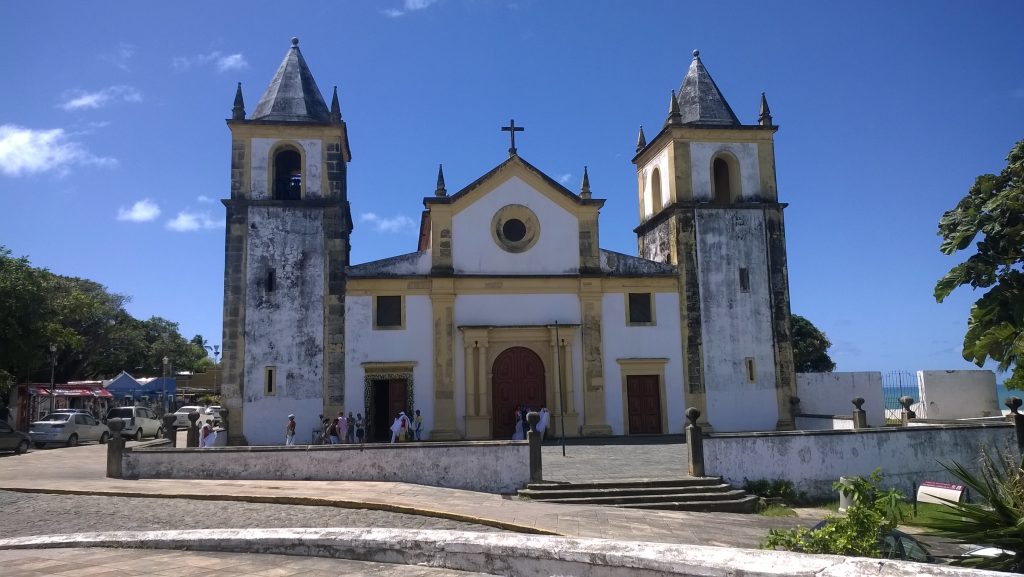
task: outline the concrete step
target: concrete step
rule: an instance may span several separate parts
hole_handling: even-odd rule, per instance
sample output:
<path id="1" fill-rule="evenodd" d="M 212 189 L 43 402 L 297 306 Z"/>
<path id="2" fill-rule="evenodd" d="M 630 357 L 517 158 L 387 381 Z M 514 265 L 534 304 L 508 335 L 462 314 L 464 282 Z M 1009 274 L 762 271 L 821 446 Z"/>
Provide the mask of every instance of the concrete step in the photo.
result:
<path id="1" fill-rule="evenodd" d="M 519 496 L 537 500 L 546 500 L 597 497 L 619 497 L 644 496 L 655 497 L 667 495 L 706 494 L 720 494 L 733 490 L 732 486 L 721 482 L 721 484 L 698 486 L 662 487 L 633 487 L 581 488 L 577 486 L 553 488 L 540 490 L 527 488 L 519 491 Z"/>
<path id="2" fill-rule="evenodd" d="M 689 503 L 719 501 L 727 501 L 742 498 L 747 495 L 741 490 L 730 490 L 721 492 L 705 493 L 689 493 L 683 494 L 671 493 L 636 495 L 620 495 L 595 492 L 587 496 L 579 497 L 561 497 L 540 499 L 546 502 L 572 504 L 619 505 L 633 505 L 656 504 L 685 502 Z"/>
<path id="3" fill-rule="evenodd" d="M 542 491 L 549 490 L 582 489 L 596 489 L 640 487 L 644 488 L 655 487 L 686 487 L 718 485 L 723 482 L 721 477 L 691 477 L 689 478 L 665 479 L 633 479 L 617 481 L 603 481 L 581 482 L 552 482 L 532 483 L 527 485 L 526 489 Z"/>
<path id="4" fill-rule="evenodd" d="M 642 509 L 706 512 L 751 513 L 756 512 L 759 499 L 751 494 L 741 498 L 718 501 L 693 502 L 683 501 L 671 503 L 659 503 L 616 505 L 612 506 Z"/>

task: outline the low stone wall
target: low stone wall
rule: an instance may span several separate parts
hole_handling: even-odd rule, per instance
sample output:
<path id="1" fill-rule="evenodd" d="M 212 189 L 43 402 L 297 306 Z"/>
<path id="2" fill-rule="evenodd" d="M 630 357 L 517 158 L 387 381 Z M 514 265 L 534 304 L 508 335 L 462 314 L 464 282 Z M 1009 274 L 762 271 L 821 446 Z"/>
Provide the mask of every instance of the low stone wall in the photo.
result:
<path id="1" fill-rule="evenodd" d="M 472 442 L 339 445 L 223 447 L 205 448 L 171 448 L 165 440 L 125 449 L 123 460 L 123 478 L 232 479 L 257 480 L 331 480 L 401 482 L 496 493 L 512 493 L 529 483 L 529 445 L 523 441 L 486 441 Z"/>
<path id="2" fill-rule="evenodd" d="M 832 483 L 842 476 L 866 476 L 879 467 L 885 477 L 884 486 L 897 488 L 908 498 L 913 496 L 917 485 L 926 480 L 955 482 L 941 464 L 955 461 L 975 471 L 981 448 L 1010 453 L 1019 458 L 1013 425 L 1003 422 L 992 424 L 944 425 L 925 427 L 750 433 L 711 434 L 704 439 L 705 470 L 708 475 L 721 476 L 729 483 L 742 487 L 745 479 L 782 479 L 791 481 L 797 491 L 806 493 L 809 498 L 834 498 Z"/>
<path id="3" fill-rule="evenodd" d="M 803 414 L 796 416 L 796 428 L 799 430 L 850 430 L 854 429 L 853 416 L 837 415 L 833 416 L 829 415 L 809 415 Z"/>

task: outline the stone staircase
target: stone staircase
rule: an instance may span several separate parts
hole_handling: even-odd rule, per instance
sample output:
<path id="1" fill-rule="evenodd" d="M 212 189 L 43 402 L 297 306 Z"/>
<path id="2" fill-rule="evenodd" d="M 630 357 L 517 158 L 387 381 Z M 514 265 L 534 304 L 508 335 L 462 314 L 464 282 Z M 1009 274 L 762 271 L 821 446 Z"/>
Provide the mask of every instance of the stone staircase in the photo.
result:
<path id="1" fill-rule="evenodd" d="M 602 505 L 642 509 L 712 512 L 751 513 L 756 510 L 758 498 L 723 482 L 719 477 L 688 478 L 648 480 L 644 479 L 621 481 L 604 481 L 569 483 L 547 482 L 530 484 L 524 489 L 518 491 L 519 496 L 526 499 L 556 503 Z"/>

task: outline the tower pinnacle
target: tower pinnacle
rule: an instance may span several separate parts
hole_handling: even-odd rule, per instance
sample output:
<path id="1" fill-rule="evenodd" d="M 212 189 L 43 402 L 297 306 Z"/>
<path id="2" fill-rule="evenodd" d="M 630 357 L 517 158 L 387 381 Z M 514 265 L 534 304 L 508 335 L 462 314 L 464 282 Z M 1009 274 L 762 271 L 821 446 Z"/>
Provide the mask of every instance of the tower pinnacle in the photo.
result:
<path id="1" fill-rule="evenodd" d="M 232 120 L 244 120 L 246 115 L 245 111 L 242 91 L 241 86 L 241 82 L 238 82 L 232 110 Z"/>

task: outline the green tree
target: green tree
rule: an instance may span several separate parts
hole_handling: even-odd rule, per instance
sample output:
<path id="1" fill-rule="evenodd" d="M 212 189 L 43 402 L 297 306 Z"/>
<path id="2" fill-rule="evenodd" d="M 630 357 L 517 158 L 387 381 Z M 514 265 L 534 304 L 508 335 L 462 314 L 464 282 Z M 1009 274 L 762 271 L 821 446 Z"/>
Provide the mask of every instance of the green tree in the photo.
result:
<path id="1" fill-rule="evenodd" d="M 795 370 L 797 373 L 818 372 L 830 372 L 834 370 L 836 365 L 827 353 L 832 344 L 827 336 L 808 320 L 800 315 L 791 314 L 791 332 Z"/>
<path id="2" fill-rule="evenodd" d="M 1019 369 L 1024 348 L 1024 200 L 1024 139 L 1015 145 L 1007 158 L 1007 165 L 998 175 L 986 174 L 979 176 L 965 197 L 961 199 L 955 208 L 944 213 L 939 223 L 939 234 L 943 239 L 940 250 L 949 256 L 974 245 L 975 253 L 956 266 L 937 282 L 934 294 L 940 304 L 955 288 L 966 285 L 976 289 L 988 289 L 973 305 L 970 312 L 962 352 L 964 358 L 981 366 L 990 358 L 998 363 L 998 370 L 1002 372 L 1012 370 L 1012 376 L 1004 382 L 1007 388 L 1024 389 L 1024 373 Z"/>
<path id="3" fill-rule="evenodd" d="M 0 245 L 0 395 L 5 395 L 11 383 L 26 379 L 40 363 L 45 362 L 49 344 L 57 335 L 56 327 L 52 322 L 53 312 L 49 298 L 53 275 L 44 269 L 33 268 L 26 257 L 13 258 L 9 249 Z"/>

